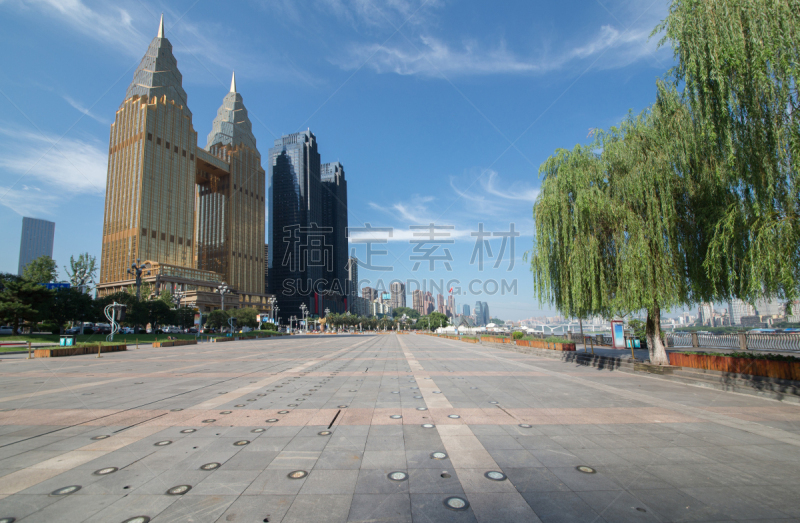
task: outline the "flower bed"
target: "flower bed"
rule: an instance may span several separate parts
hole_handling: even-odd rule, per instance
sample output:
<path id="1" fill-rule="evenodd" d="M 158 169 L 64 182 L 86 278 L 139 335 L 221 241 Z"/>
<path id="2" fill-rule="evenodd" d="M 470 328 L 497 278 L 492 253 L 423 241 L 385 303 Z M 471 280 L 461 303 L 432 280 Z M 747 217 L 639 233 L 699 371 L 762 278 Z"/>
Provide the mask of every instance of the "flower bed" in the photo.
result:
<path id="1" fill-rule="evenodd" d="M 780 357 L 776 358 L 756 357 L 765 355 L 743 355 L 737 354 L 726 356 L 676 352 L 669 353 L 670 364 L 674 366 L 694 368 L 739 374 L 746 374 L 786 380 L 800 380 L 800 362 L 796 358 Z"/>
<path id="2" fill-rule="evenodd" d="M 163 347 L 169 347 L 189 345 L 196 345 L 198 341 L 194 340 L 170 340 L 172 341 L 154 342 L 153 345 L 154 348 Z"/>
<path id="3" fill-rule="evenodd" d="M 575 351 L 576 347 L 575 343 L 563 342 L 553 342 L 537 340 L 516 340 L 516 344 L 520 346 L 524 346 L 541 349 L 563 351 Z"/>
<path id="4" fill-rule="evenodd" d="M 101 353 L 123 351 L 127 350 L 127 345 L 122 344 L 116 345 L 105 345 L 93 346 L 89 345 L 69 347 L 38 348 L 34 350 L 34 358 L 44 358 L 69 356 L 91 354 L 98 354 L 98 346 Z"/>

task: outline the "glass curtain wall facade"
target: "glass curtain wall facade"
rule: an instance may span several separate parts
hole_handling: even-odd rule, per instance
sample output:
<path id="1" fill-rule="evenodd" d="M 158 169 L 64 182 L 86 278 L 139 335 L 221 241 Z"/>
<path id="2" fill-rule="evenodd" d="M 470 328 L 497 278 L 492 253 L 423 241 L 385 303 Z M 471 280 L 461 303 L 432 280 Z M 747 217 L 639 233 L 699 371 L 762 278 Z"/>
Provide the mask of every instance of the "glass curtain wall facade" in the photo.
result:
<path id="1" fill-rule="evenodd" d="M 301 317 L 300 305 L 305 304 L 310 314 L 319 314 L 319 297 L 313 286 L 322 278 L 322 264 L 318 257 L 311 258 L 313 251 L 324 247 L 325 237 L 320 232 L 321 215 L 320 188 L 320 159 L 315 135 L 309 131 L 284 136 L 276 141 L 269 151 L 268 178 L 268 198 L 270 213 L 268 236 L 270 290 L 277 297 L 282 317 L 287 318 L 292 316 Z"/>
<path id="2" fill-rule="evenodd" d="M 25 267 L 32 261 L 42 256 L 48 256 L 52 258 L 53 252 L 55 223 L 50 221 L 27 217 L 23 217 L 18 268 L 18 275 L 22 277 Z"/>
<path id="3" fill-rule="evenodd" d="M 325 302 L 321 315 L 326 308 L 335 313 L 344 313 L 347 309 L 347 293 L 349 249 L 347 233 L 348 221 L 347 194 L 347 183 L 343 166 L 338 162 L 321 164 L 321 202 L 322 220 L 321 224 L 327 231 L 326 244 L 332 252 L 332 264 L 326 265 L 323 277 L 327 282 L 326 287 Z"/>

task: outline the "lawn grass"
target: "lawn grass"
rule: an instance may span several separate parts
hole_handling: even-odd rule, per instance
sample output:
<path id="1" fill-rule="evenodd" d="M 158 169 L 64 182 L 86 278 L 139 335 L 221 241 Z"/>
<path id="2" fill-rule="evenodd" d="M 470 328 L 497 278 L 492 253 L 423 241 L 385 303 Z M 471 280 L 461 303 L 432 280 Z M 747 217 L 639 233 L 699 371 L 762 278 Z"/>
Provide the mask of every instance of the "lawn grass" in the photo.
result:
<path id="1" fill-rule="evenodd" d="M 106 342 L 107 335 L 96 334 L 88 335 L 77 335 L 76 340 L 76 346 L 92 345 L 97 346 L 98 344 L 111 345 L 126 343 L 130 345 L 136 343 L 148 345 L 156 341 L 167 341 L 171 338 L 179 340 L 186 340 L 205 339 L 209 337 L 225 337 L 225 334 L 202 334 L 198 335 L 192 334 L 123 334 L 119 333 L 114 336 L 114 342 Z M 0 343 L 19 342 L 47 343 L 58 346 L 60 335 L 44 334 L 42 335 L 6 335 L 0 336 Z M 273 331 L 253 331 L 248 333 L 239 333 L 235 335 L 240 338 L 247 338 L 254 337 L 258 334 L 283 335 Z M 0 352 L 7 352 L 27 349 L 23 346 L 9 347 L 0 347 Z"/>

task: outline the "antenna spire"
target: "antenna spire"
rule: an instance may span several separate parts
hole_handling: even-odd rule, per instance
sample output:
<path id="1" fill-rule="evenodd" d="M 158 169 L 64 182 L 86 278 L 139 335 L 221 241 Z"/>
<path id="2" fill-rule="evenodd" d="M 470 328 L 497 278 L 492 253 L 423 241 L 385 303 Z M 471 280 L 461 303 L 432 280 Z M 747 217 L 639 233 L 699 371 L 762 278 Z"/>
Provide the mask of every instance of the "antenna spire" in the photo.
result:
<path id="1" fill-rule="evenodd" d="M 158 38 L 164 38 L 164 25 L 163 14 L 162 12 L 161 16 L 159 28 L 158 33 Z"/>
<path id="2" fill-rule="evenodd" d="M 230 91 L 232 93 L 238 92 L 236 91 L 235 74 L 235 70 L 232 74 L 232 77 Z"/>

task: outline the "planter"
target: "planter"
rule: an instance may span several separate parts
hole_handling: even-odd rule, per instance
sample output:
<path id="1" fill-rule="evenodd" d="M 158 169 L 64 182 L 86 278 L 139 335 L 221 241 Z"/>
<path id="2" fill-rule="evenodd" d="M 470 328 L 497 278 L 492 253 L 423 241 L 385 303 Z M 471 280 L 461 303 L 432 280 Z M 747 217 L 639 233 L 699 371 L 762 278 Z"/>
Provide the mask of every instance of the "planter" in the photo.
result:
<path id="1" fill-rule="evenodd" d="M 511 338 L 499 337 L 494 337 L 484 336 L 480 338 L 481 342 L 498 343 L 502 344 L 505 343 L 512 343 L 513 340 Z"/>
<path id="2" fill-rule="evenodd" d="M 239 338 L 231 337 L 215 337 L 211 339 L 211 342 L 215 343 L 224 342 L 237 341 L 238 339 Z"/>
<path id="3" fill-rule="evenodd" d="M 737 358 L 732 357 L 685 354 L 673 351 L 669 356 L 670 364 L 674 366 L 703 369 L 736 374 L 747 374 L 785 380 L 800 381 L 800 362 L 775 361 L 763 359 Z"/>
<path id="4" fill-rule="evenodd" d="M 98 354 L 98 346 L 80 346 L 78 347 L 69 347 L 59 348 L 61 347 L 34 349 L 34 358 L 44 358 L 94 354 Z M 127 345 L 123 344 L 117 345 L 100 345 L 100 353 L 115 352 L 127 350 Z"/>
<path id="5" fill-rule="evenodd" d="M 194 340 L 172 340 L 170 341 L 158 342 L 154 342 L 153 345 L 154 348 L 163 347 L 169 347 L 189 345 L 196 345 L 198 341 Z"/>
<path id="6" fill-rule="evenodd" d="M 523 346 L 541 349 L 563 351 L 576 351 L 576 344 L 567 342 L 565 343 L 550 342 L 535 340 L 516 340 L 516 344 L 519 346 Z"/>

